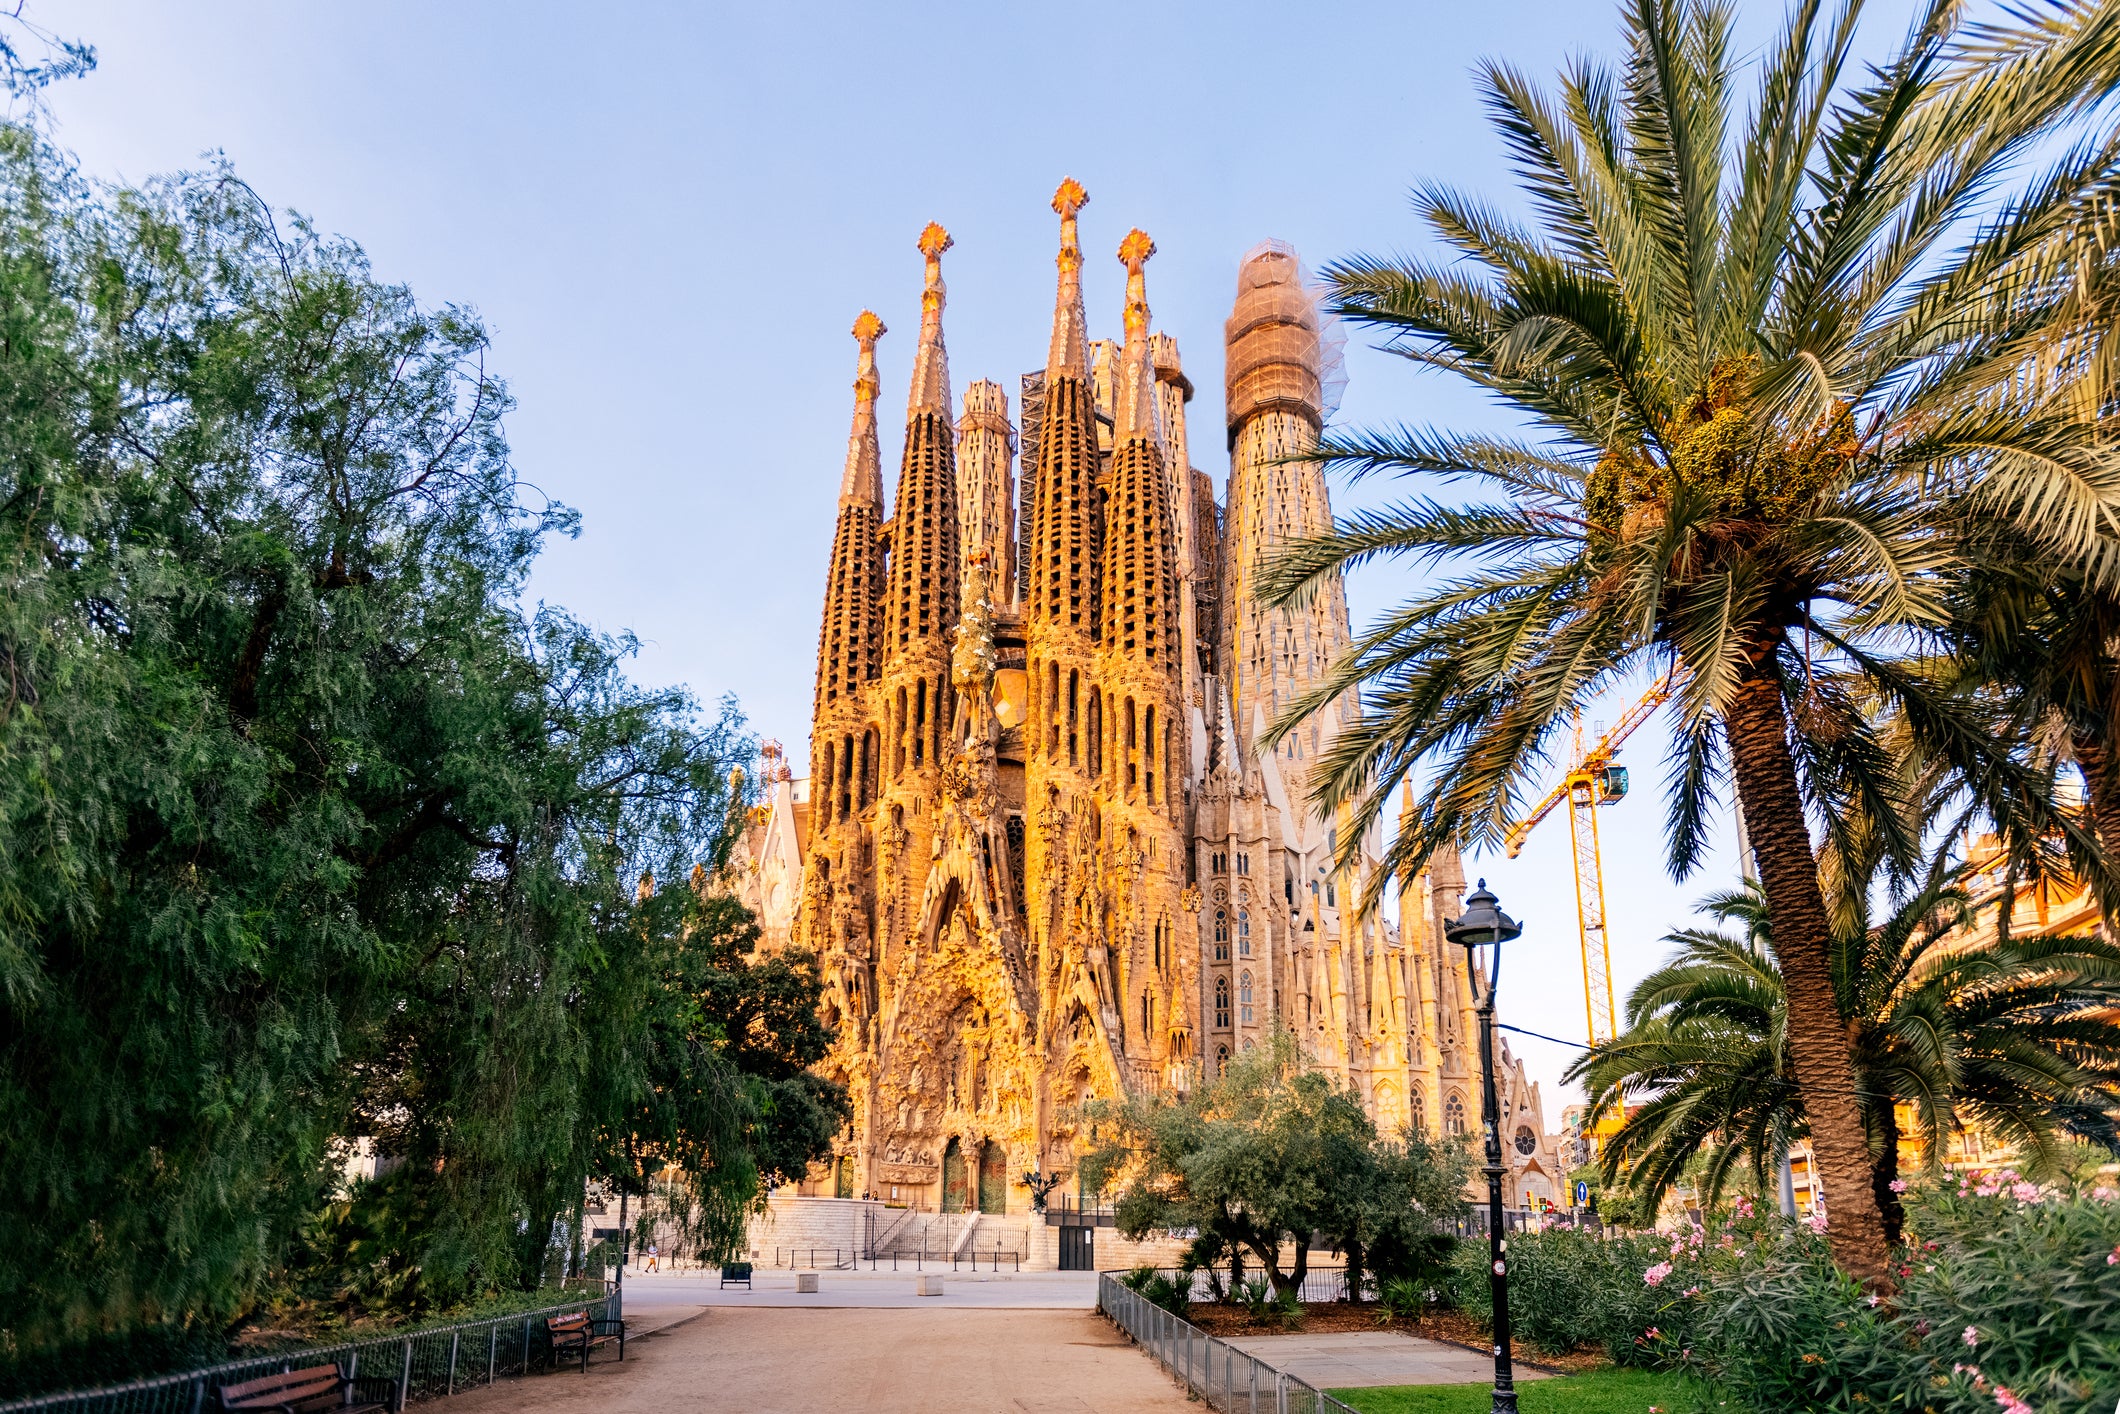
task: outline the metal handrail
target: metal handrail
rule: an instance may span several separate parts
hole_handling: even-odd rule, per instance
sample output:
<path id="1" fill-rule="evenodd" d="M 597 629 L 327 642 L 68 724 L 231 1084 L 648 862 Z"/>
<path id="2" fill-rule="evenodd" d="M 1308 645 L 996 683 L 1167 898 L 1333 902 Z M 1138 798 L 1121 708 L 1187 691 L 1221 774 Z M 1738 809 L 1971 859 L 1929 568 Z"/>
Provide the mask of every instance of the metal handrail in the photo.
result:
<path id="1" fill-rule="evenodd" d="M 0 1414 L 201 1414 L 211 1408 L 218 1388 L 253 1378 L 329 1363 L 337 1366 L 345 1377 L 389 1378 L 396 1382 L 395 1408 L 402 1410 L 409 1399 L 452 1395 L 460 1388 L 492 1383 L 501 1376 L 519 1377 L 551 1354 L 544 1321 L 551 1316 L 584 1311 L 598 1321 L 621 1318 L 620 1301 L 605 1283 L 607 1294 L 509 1315 L 403 1333 L 285 1351 L 86 1390 L 62 1391 L 1 1403 Z"/>
<path id="2" fill-rule="evenodd" d="M 1097 1309 L 1208 1406 L 1222 1414 L 1359 1414 L 1351 1406 L 1203 1331 L 1171 1313 L 1153 1305 L 1108 1273 L 1099 1273 Z"/>

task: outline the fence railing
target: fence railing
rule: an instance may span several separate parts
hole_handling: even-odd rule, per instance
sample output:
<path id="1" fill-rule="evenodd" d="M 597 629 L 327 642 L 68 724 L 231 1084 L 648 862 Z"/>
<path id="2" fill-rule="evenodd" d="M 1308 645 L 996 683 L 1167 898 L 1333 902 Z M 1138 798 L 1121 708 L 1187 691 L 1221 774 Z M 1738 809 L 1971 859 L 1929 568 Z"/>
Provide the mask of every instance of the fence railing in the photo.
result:
<path id="1" fill-rule="evenodd" d="M 347 1377 L 388 1378 L 396 1383 L 395 1407 L 402 1410 L 410 1400 L 449 1395 L 505 1377 L 517 1377 L 551 1361 L 551 1345 L 545 1322 L 549 1316 L 585 1311 L 598 1320 L 620 1317 L 618 1296 L 610 1294 L 522 1313 L 418 1331 L 261 1355 L 190 1371 L 140 1379 L 87 1391 L 64 1391 L 0 1404 L 0 1414 L 201 1414 L 219 1408 L 216 1392 L 224 1386 L 267 1375 L 332 1363 Z"/>
<path id="2" fill-rule="evenodd" d="M 909 1247 L 866 1251 L 842 1248 L 773 1248 L 770 1263 L 761 1258 L 757 1265 L 791 1269 L 862 1271 L 862 1262 L 867 1261 L 869 1270 L 881 1270 L 886 1262 L 891 1270 L 939 1270 L 946 1264 L 950 1270 L 1002 1270 L 1005 1263 L 1011 1271 L 1021 1271 L 1022 1252 L 1002 1247 L 981 1248 L 969 1246 L 957 1251 Z"/>
<path id="3" fill-rule="evenodd" d="M 1107 1272 L 1098 1281 L 1098 1309 L 1211 1409 L 1224 1414 L 1358 1414 L 1350 1406 L 1198 1329 L 1180 1318 L 1151 1304 Z"/>
<path id="4" fill-rule="evenodd" d="M 1309 1266 L 1298 1290 L 1298 1300 L 1307 1304 L 1339 1301 L 1347 1298 L 1345 1268 L 1339 1265 L 1321 1266 Z M 1231 1285 L 1229 1272 L 1225 1266 L 1213 1272 L 1201 1268 L 1193 1273 L 1189 1299 L 1196 1301 L 1216 1300 L 1217 1282 L 1221 1293 L 1228 1294 Z M 1160 1268 L 1158 1273 L 1182 1287 L 1187 1276 L 1180 1268 Z M 1247 1264 L 1244 1270 L 1245 1281 L 1268 1279 L 1265 1270 L 1255 1264 Z M 1373 1293 L 1374 1278 L 1372 1274 L 1364 1283 Z"/>

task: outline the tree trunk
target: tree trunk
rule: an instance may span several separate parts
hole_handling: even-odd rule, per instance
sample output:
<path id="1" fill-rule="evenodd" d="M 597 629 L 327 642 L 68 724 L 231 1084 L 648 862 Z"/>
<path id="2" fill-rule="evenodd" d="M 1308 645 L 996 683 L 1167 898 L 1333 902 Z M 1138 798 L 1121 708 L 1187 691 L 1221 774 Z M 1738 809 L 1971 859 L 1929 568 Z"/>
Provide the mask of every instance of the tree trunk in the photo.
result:
<path id="1" fill-rule="evenodd" d="M 1883 1142 L 1882 1152 L 1872 1166 L 1872 1191 L 1879 1209 L 1887 1242 L 1896 1249 L 1903 1241 L 1904 1209 L 1899 1194 L 1890 1187 L 1899 1177 L 1898 1152 L 1899 1135 L 1895 1118 L 1887 1102 L 1880 1124 Z"/>
<path id="2" fill-rule="evenodd" d="M 2072 748 L 2085 779 L 2094 833 L 2103 852 L 2109 860 L 2120 861 L 2120 772 L 2115 769 L 2120 766 L 2099 736 L 2088 733 L 2074 735 Z M 2120 907 L 2110 903 L 2100 909 L 2110 931 Z"/>
<path id="3" fill-rule="evenodd" d="M 1865 1124 L 1856 1082 L 1849 1025 L 1839 1009 L 1833 982 L 1830 934 L 1807 821 L 1788 738 L 1788 724 L 1779 686 L 1769 679 L 1740 683 L 1726 720 L 1737 787 L 1769 911 L 1773 946 L 1783 974 L 1788 1013 L 1787 1036 L 1811 1132 L 1811 1143 L 1828 1204 L 1828 1239 L 1835 1263 L 1870 1287 L 1890 1289 L 1889 1251 L 1882 1218 L 1874 1193 Z"/>

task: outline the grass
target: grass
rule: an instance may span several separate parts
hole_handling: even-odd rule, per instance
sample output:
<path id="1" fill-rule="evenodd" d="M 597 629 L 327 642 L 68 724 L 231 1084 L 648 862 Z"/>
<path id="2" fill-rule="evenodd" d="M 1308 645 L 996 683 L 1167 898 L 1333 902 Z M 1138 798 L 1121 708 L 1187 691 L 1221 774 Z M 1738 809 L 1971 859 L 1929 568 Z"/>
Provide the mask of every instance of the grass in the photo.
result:
<path id="1" fill-rule="evenodd" d="M 1679 1374 L 1610 1368 L 1574 1376 L 1520 1382 L 1517 1386 L 1522 1414 L 1644 1414 L 1653 1407 L 1669 1414 L 1683 1414 L 1695 1405 Z M 1332 1390 L 1332 1395 L 1365 1414 L 1487 1414 L 1491 1406 L 1491 1385 L 1396 1386 Z"/>

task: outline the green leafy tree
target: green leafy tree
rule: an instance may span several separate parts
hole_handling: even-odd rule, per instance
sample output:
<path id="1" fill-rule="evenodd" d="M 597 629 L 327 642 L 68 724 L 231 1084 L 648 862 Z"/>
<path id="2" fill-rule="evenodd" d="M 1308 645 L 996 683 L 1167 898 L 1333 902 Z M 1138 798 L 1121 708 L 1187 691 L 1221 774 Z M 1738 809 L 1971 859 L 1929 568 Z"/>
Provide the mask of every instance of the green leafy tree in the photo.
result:
<path id="1" fill-rule="evenodd" d="M 518 482 L 502 428 L 510 402 L 475 314 L 376 280 L 358 247 L 272 213 L 225 168 L 128 189 L 95 187 L 26 128 L 0 125 L 0 1187 L 10 1195 L 15 1237 L 0 1254 L 0 1356 L 18 1357 L 145 1330 L 217 1337 L 276 1289 L 395 1311 L 453 1303 L 484 1289 L 535 1284 L 572 1229 L 601 1146 L 648 1093 L 683 1094 L 652 1133 L 700 1161 L 686 1175 L 701 1208 L 739 1212 L 759 1173 L 801 1164 L 835 1099 L 785 1074 L 792 1053 L 754 1035 L 801 1004 L 800 966 L 732 985 L 725 951 L 679 967 L 638 881 L 719 868 L 739 806 L 732 771 L 752 750 L 739 718 L 627 680 L 629 645 L 520 602 L 537 547 L 574 518 Z M 396 1168 L 382 1180 L 345 1189 L 344 1143 L 368 1138 Z"/>
<path id="2" fill-rule="evenodd" d="M 1233 1287 L 1243 1283 L 1243 1257 L 1249 1255 L 1284 1299 L 1300 1291 L 1315 1236 L 1322 1235 L 1347 1257 L 1352 1285 L 1370 1260 L 1418 1262 L 1424 1239 L 1437 1232 L 1441 1220 L 1460 1211 L 1471 1160 L 1458 1146 L 1438 1146 L 1414 1135 L 1396 1143 L 1381 1142 L 1357 1092 L 1305 1063 L 1291 1037 L 1282 1036 L 1231 1061 L 1225 1072 L 1178 1099 L 1150 1096 L 1083 1106 L 1083 1118 L 1101 1138 L 1082 1164 L 1089 1185 L 1101 1191 L 1115 1179 L 1120 1187 L 1115 1209 L 1117 1227 L 1136 1239 L 1155 1229 L 1198 1229 L 1195 1253 L 1205 1260 L 1231 1259 Z M 1293 1254 L 1283 1266 L 1283 1245 Z"/>
<path id="3" fill-rule="evenodd" d="M 1316 804 L 1355 812 L 1340 836 L 1349 851 L 1417 769 L 1426 785 L 1379 878 L 1401 877 L 1448 840 L 1493 844 L 1577 713 L 1630 678 L 1682 666 L 1668 839 L 1675 872 L 1695 867 L 1721 784 L 1733 778 L 1776 920 L 1775 943 L 1789 998 L 1788 1043 L 1834 1218 L 1835 1259 L 1873 1285 L 1889 1282 L 1883 1219 L 1870 1193 L 1866 1130 L 1851 1043 L 1836 1011 L 1830 931 L 1810 832 L 1860 810 L 1879 822 L 1899 869 L 1921 863 L 1875 718 L 1838 684 L 1858 680 L 2026 857 L 2069 866 L 2109 895 L 2115 882 L 2088 829 L 2057 809 L 2023 746 L 1917 668 L 1918 637 L 1944 628 L 1968 521 L 2002 524 L 2059 560 L 2097 564 L 2120 499 L 2120 471 L 2097 443 L 2088 358 L 2108 317 L 2107 223 L 2120 173 L 2120 139 L 2094 124 L 2120 49 L 2120 13 L 2108 5 L 2043 9 L 1987 29 L 1938 0 L 1879 64 L 1850 69 L 1857 10 L 1801 2 L 1763 51 L 1750 93 L 1729 7 L 1700 0 L 1634 0 L 1624 8 L 1622 62 L 1575 61 L 1548 93 L 1502 63 L 1483 67 L 1479 81 L 1532 213 L 1525 223 L 1481 199 L 1429 185 L 1415 199 L 1447 258 L 1349 257 L 1326 272 L 1334 308 L 1416 364 L 1467 379 L 1525 420 L 1522 436 L 1415 429 L 1328 437 L 1317 456 L 1350 471 L 1472 481 L 1494 498 L 1456 505 L 1415 497 L 1291 546 L 1260 588 L 1266 602 L 1298 604 L 1330 577 L 1380 555 L 1447 567 L 1443 580 L 1387 614 L 1275 728 L 1278 733 L 1358 691 L 1362 707 L 1317 765 Z M 2040 144 L 2084 127 L 2090 135 L 2057 155 Z"/>
<path id="4" fill-rule="evenodd" d="M 2022 936 L 1995 942 L 1970 941 L 1976 920 L 1956 873 L 1939 867 L 1925 886 L 1876 928 L 1858 913 L 1834 941 L 1833 972 L 1862 1096 L 1873 1193 L 1895 1242 L 1901 1225 L 1898 1104 L 1908 1106 L 1931 1166 L 1940 1166 L 1951 1132 L 1972 1125 L 2049 1168 L 2073 1156 L 2073 1140 L 2089 1132 L 2110 1142 L 2120 1083 L 2120 949 L 2100 937 Z M 1668 936 L 1678 951 L 1630 993 L 1626 1031 L 1578 1060 L 1566 1078 L 1585 1082 L 1594 1118 L 1625 1108 L 1624 1123 L 1605 1141 L 1600 1166 L 1607 1184 L 1624 1182 L 1652 1208 L 1674 1183 L 1695 1181 L 1708 1208 L 1734 1176 L 1747 1171 L 1762 1191 L 1786 1146 L 1807 1134 L 1807 1111 L 1788 1043 L 1789 1010 L 1764 896 L 1749 888 L 1709 898 L 1705 910 L 1741 931 L 1692 928 Z"/>

